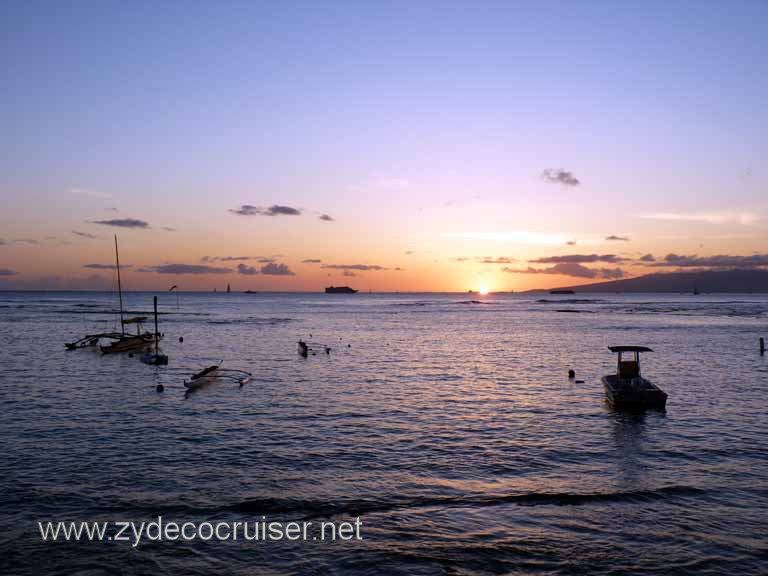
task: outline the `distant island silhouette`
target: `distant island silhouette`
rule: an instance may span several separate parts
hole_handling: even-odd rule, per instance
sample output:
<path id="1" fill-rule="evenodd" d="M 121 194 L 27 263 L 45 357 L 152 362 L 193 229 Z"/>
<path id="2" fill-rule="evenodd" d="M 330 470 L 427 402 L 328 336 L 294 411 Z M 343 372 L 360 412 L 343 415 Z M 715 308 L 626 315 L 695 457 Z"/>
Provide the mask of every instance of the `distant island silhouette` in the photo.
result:
<path id="1" fill-rule="evenodd" d="M 721 293 L 768 292 L 768 270 L 756 269 L 732 269 L 734 270 L 654 273 L 633 278 L 581 285 L 531 290 L 530 292 L 544 292 L 570 290 L 577 292 L 602 292 L 606 293 L 627 292 L 660 292 L 691 293 L 695 291 L 701 293 Z"/>

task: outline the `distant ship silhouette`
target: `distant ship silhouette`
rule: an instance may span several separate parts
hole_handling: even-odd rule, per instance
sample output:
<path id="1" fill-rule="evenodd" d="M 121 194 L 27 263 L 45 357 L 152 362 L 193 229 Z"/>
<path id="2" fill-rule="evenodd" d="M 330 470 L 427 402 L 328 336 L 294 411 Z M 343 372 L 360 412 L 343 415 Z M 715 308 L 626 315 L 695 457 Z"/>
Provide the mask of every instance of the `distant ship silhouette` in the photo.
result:
<path id="1" fill-rule="evenodd" d="M 343 286 L 337 287 L 332 286 L 325 288 L 325 293 L 330 294 L 334 293 L 339 294 L 353 294 L 359 291 L 347 286 Z"/>

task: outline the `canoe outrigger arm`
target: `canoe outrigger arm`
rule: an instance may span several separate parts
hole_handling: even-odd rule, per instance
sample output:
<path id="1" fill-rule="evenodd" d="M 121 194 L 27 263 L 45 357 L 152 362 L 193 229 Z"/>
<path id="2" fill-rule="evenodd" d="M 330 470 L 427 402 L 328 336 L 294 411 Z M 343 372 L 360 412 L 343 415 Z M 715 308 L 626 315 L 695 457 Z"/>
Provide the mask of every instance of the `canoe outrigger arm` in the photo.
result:
<path id="1" fill-rule="evenodd" d="M 245 370 L 221 368 L 221 363 L 217 365 L 212 365 L 194 374 L 189 381 L 184 380 L 184 386 L 190 389 L 198 388 L 214 380 L 225 379 L 236 382 L 241 386 L 248 382 L 253 375 Z"/>

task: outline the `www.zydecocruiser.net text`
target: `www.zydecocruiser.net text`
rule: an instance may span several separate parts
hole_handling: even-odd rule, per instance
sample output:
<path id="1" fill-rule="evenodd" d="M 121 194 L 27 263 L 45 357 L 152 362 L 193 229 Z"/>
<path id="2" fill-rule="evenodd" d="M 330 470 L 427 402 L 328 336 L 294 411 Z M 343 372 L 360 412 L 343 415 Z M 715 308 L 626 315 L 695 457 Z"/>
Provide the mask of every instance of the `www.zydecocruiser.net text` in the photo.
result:
<path id="1" fill-rule="evenodd" d="M 83 521 L 52 521 L 38 522 L 38 527 L 42 540 L 50 542 L 107 541 L 126 542 L 135 548 L 145 541 L 157 542 L 194 541 L 244 541 L 248 542 L 305 541 L 339 541 L 362 540 L 362 522 L 358 516 L 350 521 L 286 521 L 271 521 L 264 517 L 254 521 L 212 522 L 166 521 L 159 515 L 156 520 L 148 522 L 122 521 L 89 522 Z"/>

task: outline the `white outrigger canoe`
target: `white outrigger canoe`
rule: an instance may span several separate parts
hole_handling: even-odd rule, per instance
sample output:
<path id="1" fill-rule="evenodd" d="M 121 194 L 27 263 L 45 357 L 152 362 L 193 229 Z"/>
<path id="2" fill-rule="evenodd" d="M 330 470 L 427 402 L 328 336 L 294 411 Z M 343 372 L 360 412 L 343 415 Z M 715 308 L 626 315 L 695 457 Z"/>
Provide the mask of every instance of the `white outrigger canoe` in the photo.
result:
<path id="1" fill-rule="evenodd" d="M 221 368 L 221 364 L 216 365 L 212 365 L 192 375 L 189 381 L 184 380 L 184 386 L 191 390 L 200 388 L 216 380 L 224 379 L 236 382 L 242 386 L 251 380 L 252 374 L 243 370 Z"/>

